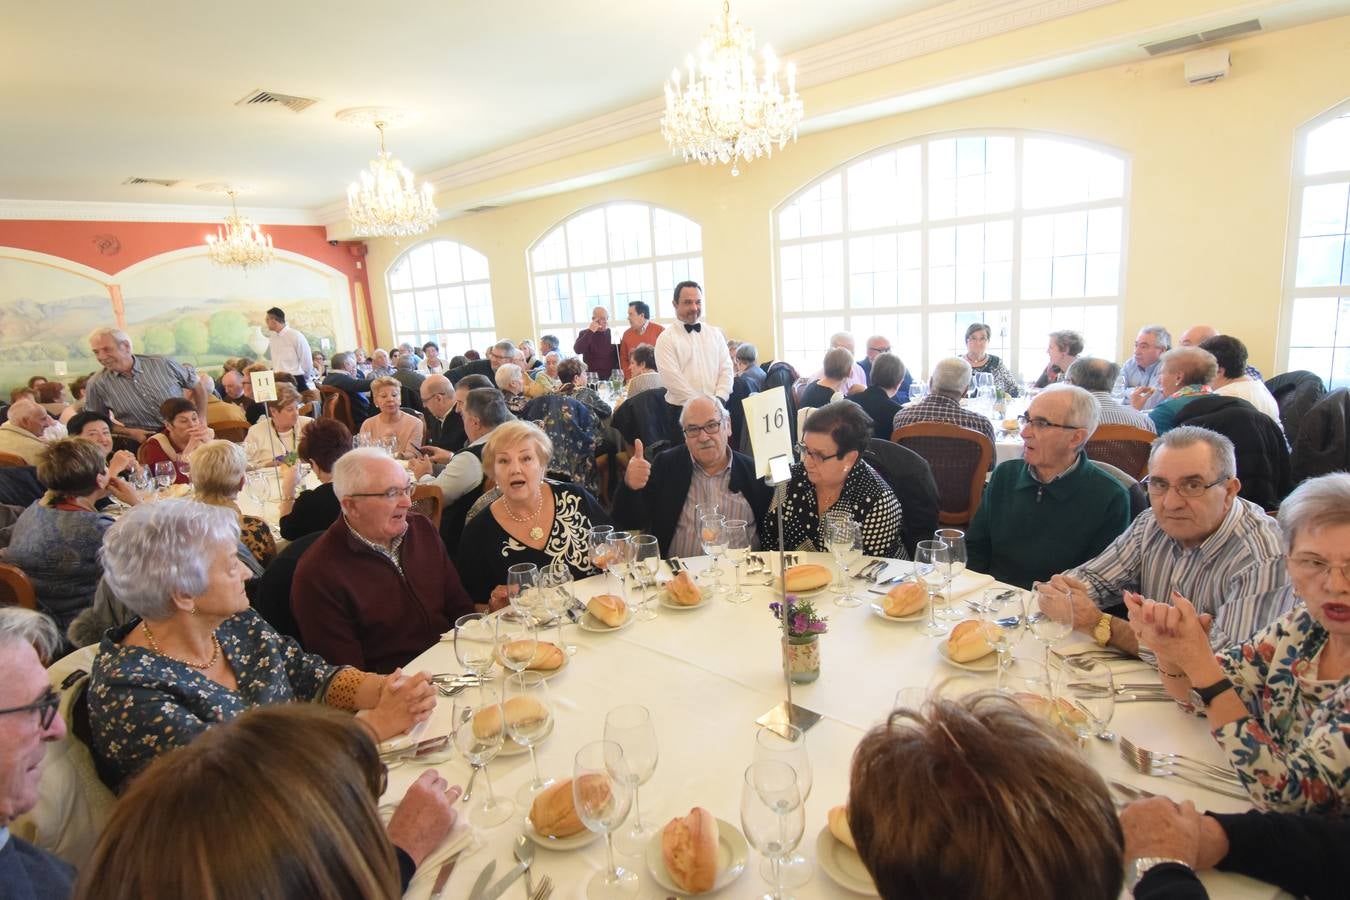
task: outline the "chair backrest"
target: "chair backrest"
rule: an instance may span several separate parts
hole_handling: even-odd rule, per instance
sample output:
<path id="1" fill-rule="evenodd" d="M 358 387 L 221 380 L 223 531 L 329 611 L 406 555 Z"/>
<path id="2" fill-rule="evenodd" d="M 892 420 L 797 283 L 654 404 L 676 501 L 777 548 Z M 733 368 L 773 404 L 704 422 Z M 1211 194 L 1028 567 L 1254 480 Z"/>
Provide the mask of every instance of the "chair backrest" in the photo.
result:
<path id="1" fill-rule="evenodd" d="M 425 434 L 426 417 L 424 413 L 419 409 L 406 406 L 401 407 L 401 411 L 417 418 L 421 421 L 424 427 L 424 432 Z"/>
<path id="2" fill-rule="evenodd" d="M 1094 465 L 1114 478 L 1126 489 L 1130 497 L 1130 516 L 1132 521 L 1150 506 L 1147 493 L 1139 481 L 1112 464 L 1102 461 L 1093 461 Z"/>
<path id="3" fill-rule="evenodd" d="M 426 516 L 439 529 L 442 515 L 443 501 L 443 495 L 439 486 L 434 484 L 419 484 L 414 486 L 412 497 L 412 509 Z"/>
<path id="4" fill-rule="evenodd" d="M 928 463 L 937 486 L 939 501 L 939 522 L 944 525 L 965 525 L 972 520 L 981 502 L 984 484 L 994 453 L 993 443 L 984 434 L 952 424 L 937 422 L 920 422 L 896 429 L 892 436 L 892 441 L 915 452 Z"/>
<path id="5" fill-rule="evenodd" d="M 670 404 L 666 403 L 667 388 L 661 387 L 647 390 L 629 398 L 615 410 L 610 423 L 630 445 L 639 439 L 643 441 L 647 457 L 651 458 L 650 448 L 658 444 L 665 446 L 682 439 L 671 427 Z"/>
<path id="6" fill-rule="evenodd" d="M 885 439 L 873 438 L 862 456 L 890 486 L 900 504 L 902 517 L 902 539 L 909 557 L 913 559 L 917 541 L 931 539 L 939 520 L 939 499 L 938 488 L 929 463 L 912 450 Z"/>
<path id="7" fill-rule="evenodd" d="M 249 429 L 247 423 L 239 422 L 241 423 L 224 423 L 213 427 L 216 438 L 229 441 L 236 443 L 244 443 Z"/>
<path id="8" fill-rule="evenodd" d="M 0 562 L 0 605 L 16 605 L 24 608 L 37 610 L 36 594 L 33 584 L 22 570 L 13 564 Z"/>
<path id="9" fill-rule="evenodd" d="M 279 633 L 300 640 L 301 636 L 291 608 L 291 597 L 294 574 L 300 559 L 312 544 L 323 535 L 325 531 L 317 531 L 300 537 L 286 545 L 268 566 L 258 580 L 257 594 L 253 599 L 253 608 Z"/>
<path id="10" fill-rule="evenodd" d="M 1156 435 L 1144 429 L 1122 424 L 1106 424 L 1098 427 L 1086 445 L 1085 452 L 1090 459 L 1110 464 L 1137 480 L 1146 476 L 1149 453 Z"/>
<path id="11" fill-rule="evenodd" d="M 352 414 L 350 401 L 345 392 L 338 388 L 328 385 L 321 385 L 319 389 L 322 397 L 322 415 L 342 422 L 354 435 L 358 430 Z"/>
<path id="12" fill-rule="evenodd" d="M 9 467 L 21 467 L 31 465 L 24 458 L 16 454 L 0 452 L 0 466 Z"/>
<path id="13" fill-rule="evenodd" d="M 1350 444 L 1347 440 L 1347 424 L 1350 420 L 1350 390 L 1339 388 L 1327 394 L 1309 411 L 1300 425 L 1297 437 L 1288 435 L 1293 442 L 1291 462 L 1294 479 L 1298 481 L 1332 472 L 1350 470 Z"/>
<path id="14" fill-rule="evenodd" d="M 1297 370 L 1274 376 L 1264 383 L 1276 401 L 1284 433 L 1291 444 L 1296 441 L 1304 416 L 1326 395 L 1327 391 L 1322 379 L 1314 373 L 1306 370 Z"/>

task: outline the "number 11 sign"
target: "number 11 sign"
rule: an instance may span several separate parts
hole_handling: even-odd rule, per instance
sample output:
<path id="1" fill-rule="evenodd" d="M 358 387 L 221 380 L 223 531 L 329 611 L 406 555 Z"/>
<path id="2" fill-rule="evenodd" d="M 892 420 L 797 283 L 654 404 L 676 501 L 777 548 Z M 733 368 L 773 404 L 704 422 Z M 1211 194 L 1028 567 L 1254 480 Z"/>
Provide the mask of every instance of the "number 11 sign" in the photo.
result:
<path id="1" fill-rule="evenodd" d="M 785 456 L 789 461 L 792 457 L 791 438 L 785 392 L 781 385 L 768 390 L 750 395 L 743 400 L 743 408 L 752 444 L 756 473 L 759 478 L 770 477 L 770 460 Z"/>

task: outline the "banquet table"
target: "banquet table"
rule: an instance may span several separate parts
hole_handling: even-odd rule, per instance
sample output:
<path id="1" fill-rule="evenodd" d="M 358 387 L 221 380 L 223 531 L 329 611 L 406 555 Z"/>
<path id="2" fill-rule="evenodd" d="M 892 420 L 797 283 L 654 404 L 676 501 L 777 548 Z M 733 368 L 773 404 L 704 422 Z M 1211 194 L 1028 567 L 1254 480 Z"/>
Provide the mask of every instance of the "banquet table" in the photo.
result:
<path id="1" fill-rule="evenodd" d="M 606 711 L 621 704 L 641 703 L 651 710 L 661 755 L 654 777 L 640 790 L 643 818 L 660 825 L 698 805 L 740 828 L 739 801 L 742 772 L 753 759 L 757 718 L 785 697 L 778 628 L 767 607 L 777 594 L 757 575 L 750 602 L 735 605 L 718 596 L 693 609 L 674 610 L 652 601 L 660 616 L 651 621 L 632 621 L 616 632 L 596 633 L 566 624 L 565 639 L 579 648 L 566 667 L 548 682 L 556 718 L 554 731 L 536 750 L 544 777 L 571 778 L 574 753 L 585 743 L 602 739 Z M 936 688 L 955 695 L 994 686 L 994 675 L 957 670 L 937 655 L 937 640 L 921 635 L 919 625 L 885 620 L 871 609 L 870 582 L 853 581 L 864 603 L 855 609 L 835 606 L 828 590 L 813 599 L 829 619 L 829 632 L 821 637 L 822 671 L 816 683 L 794 686 L 793 701 L 824 716 L 805 736 L 814 776 L 799 851 L 815 864 L 811 881 L 791 892 L 800 900 L 856 896 L 834 882 L 816 860 L 816 842 L 830 808 L 846 801 L 851 754 L 864 733 L 883 719 L 898 697 L 909 702 Z M 515 863 L 510 850 L 529 809 L 517 801 L 514 817 L 504 825 L 460 835 L 424 861 L 405 897 L 427 899 L 442 859 L 467 842 L 443 896 L 462 898 L 491 859 L 497 862 L 495 881 Z M 1175 751 L 1222 765 L 1224 758 L 1203 724 L 1169 702 L 1118 703 L 1110 729 L 1146 748 Z M 1232 812 L 1249 808 L 1249 804 L 1171 779 L 1141 775 L 1125 765 L 1116 744 L 1094 739 L 1083 751 L 1102 776 L 1176 799 L 1192 799 L 1201 810 Z M 539 849 L 532 871 L 552 877 L 559 898 L 585 897 L 585 882 L 606 864 L 603 839 L 569 853 Z M 1273 887 L 1244 877 L 1211 871 L 1201 875 L 1214 898 L 1269 898 L 1284 896 Z M 497 757 L 488 768 L 497 796 L 510 798 L 531 776 L 529 755 Z M 760 855 L 751 849 L 746 870 L 717 894 L 728 899 L 760 896 L 768 887 L 759 874 Z M 426 766 L 412 760 L 391 769 L 382 808 L 386 815 Z M 449 635 L 407 667 L 432 673 L 459 672 Z M 640 856 L 620 856 L 620 864 L 638 872 L 641 898 L 667 898 Z M 437 711 L 417 736 L 448 733 L 452 701 L 441 697 Z M 614 577 L 598 576 L 574 583 L 579 599 L 614 591 Z M 1157 681 L 1156 673 L 1137 660 L 1112 665 L 1131 681 Z M 470 768 L 459 756 L 435 765 L 452 783 L 465 784 Z M 1028 637 L 1016 655 L 1041 654 L 1041 648 Z M 904 573 L 911 564 L 892 561 L 887 576 Z M 706 558 L 685 561 L 695 573 L 707 565 Z M 556 640 L 556 627 L 540 630 L 540 640 Z M 525 888 L 514 884 L 506 897 L 523 897 Z M 826 555 L 802 554 L 803 561 L 826 561 Z M 476 704 L 473 687 L 460 697 Z M 485 789 L 480 776 L 474 795 Z"/>

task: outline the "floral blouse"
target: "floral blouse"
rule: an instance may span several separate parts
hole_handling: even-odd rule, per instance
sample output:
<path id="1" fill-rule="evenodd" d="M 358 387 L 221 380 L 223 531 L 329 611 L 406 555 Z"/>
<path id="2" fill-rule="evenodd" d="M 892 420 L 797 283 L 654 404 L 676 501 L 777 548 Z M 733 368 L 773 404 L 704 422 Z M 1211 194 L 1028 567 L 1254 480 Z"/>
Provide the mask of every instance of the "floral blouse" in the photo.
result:
<path id="1" fill-rule="evenodd" d="M 1350 677 L 1334 682 L 1316 679 L 1319 656 L 1328 639 L 1328 634 L 1302 604 L 1245 641 L 1218 654 L 1218 659 L 1250 715 L 1214 730 L 1214 734 L 1259 810 L 1343 814 L 1350 810 Z"/>
<path id="2" fill-rule="evenodd" d="M 907 558 L 901 538 L 901 508 L 891 488 L 865 461 L 858 460 L 846 476 L 840 496 L 826 513 L 843 512 L 861 524 L 864 549 L 866 555 L 896 559 Z M 822 525 L 815 488 L 807 476 L 803 464 L 799 462 L 792 465 L 792 477 L 781 499 L 776 494 L 759 533 L 764 549 L 778 549 L 777 517 L 785 511 L 783 522 L 783 543 L 786 550 L 825 552 L 827 548 L 821 530 Z"/>
<path id="3" fill-rule="evenodd" d="M 549 471 L 569 482 L 581 484 L 594 495 L 599 493 L 599 473 L 595 461 L 600 425 L 593 411 L 576 396 L 551 394 L 531 400 L 521 417 L 539 425 L 549 437 L 553 445 L 553 453 L 549 463 Z"/>
<path id="4" fill-rule="evenodd" d="M 238 690 L 230 690 L 191 667 L 138 646 L 122 646 L 119 642 L 141 623 L 139 618 L 106 634 L 92 668 L 88 697 L 89 715 L 95 753 L 107 771 L 115 776 L 119 787 L 160 754 L 186 744 L 211 724 L 230 720 L 253 706 L 304 700 L 324 700 L 335 677 L 341 672 L 358 672 L 329 665 L 319 656 L 305 653 L 294 639 L 279 635 L 258 613 L 249 608 L 226 620 L 216 631 L 222 652 L 234 671 Z"/>

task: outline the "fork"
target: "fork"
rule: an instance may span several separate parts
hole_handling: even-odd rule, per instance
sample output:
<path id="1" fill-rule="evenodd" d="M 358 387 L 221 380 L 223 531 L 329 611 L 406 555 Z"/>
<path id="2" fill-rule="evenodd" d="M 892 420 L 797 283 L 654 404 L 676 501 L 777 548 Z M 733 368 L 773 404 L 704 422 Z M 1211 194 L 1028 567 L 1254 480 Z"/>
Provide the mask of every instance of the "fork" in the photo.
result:
<path id="1" fill-rule="evenodd" d="M 530 895 L 529 900 L 547 900 L 552 894 L 554 887 L 552 880 L 549 875 L 543 875 L 535 891 Z"/>
<path id="2" fill-rule="evenodd" d="M 1173 777 L 1206 790 L 1236 799 L 1243 800 L 1250 800 L 1248 793 L 1217 786 L 1216 781 L 1232 787 L 1232 785 L 1219 779 L 1209 780 L 1205 776 L 1198 773 L 1192 774 L 1172 767 L 1168 764 L 1130 755 L 1122 750 L 1122 756 L 1131 768 L 1143 774 L 1162 777 Z"/>
<path id="3" fill-rule="evenodd" d="M 1137 758 L 1161 765 L 1170 765 L 1191 766 L 1212 777 L 1240 785 L 1240 781 L 1231 768 L 1221 767 L 1179 754 L 1148 750 L 1137 745 L 1122 736 L 1120 740 L 1122 755 L 1129 753 Z"/>

